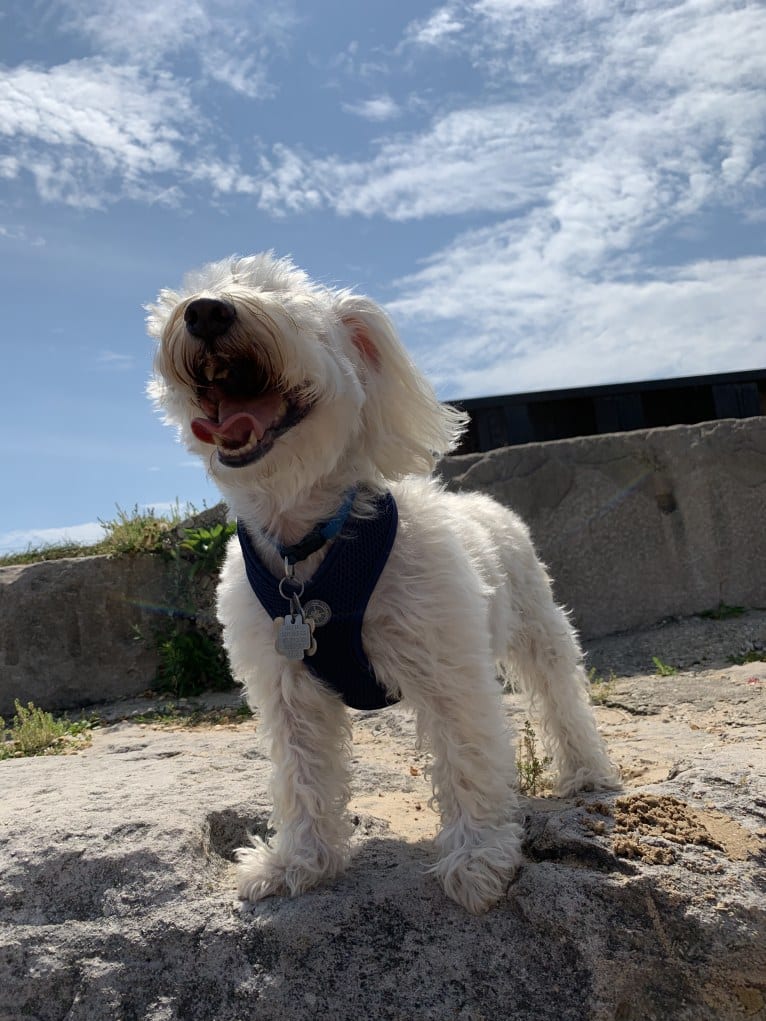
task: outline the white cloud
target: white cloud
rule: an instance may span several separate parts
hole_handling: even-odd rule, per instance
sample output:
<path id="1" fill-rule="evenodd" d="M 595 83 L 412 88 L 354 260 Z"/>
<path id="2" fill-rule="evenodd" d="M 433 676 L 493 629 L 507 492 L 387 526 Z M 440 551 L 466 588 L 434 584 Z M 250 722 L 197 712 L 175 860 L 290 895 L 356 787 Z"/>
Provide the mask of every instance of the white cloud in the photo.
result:
<path id="1" fill-rule="evenodd" d="M 259 207 L 279 216 L 282 212 L 295 213 L 318 207 L 323 204 L 323 196 L 311 183 L 309 169 L 301 156 L 284 146 L 275 146 L 274 152 L 276 159 L 273 164 L 264 158 L 262 162 L 263 178 L 258 184 L 259 198 Z"/>
<path id="2" fill-rule="evenodd" d="M 18 157 L 8 168 L 18 174 L 31 173 L 42 198 L 87 207 L 99 207 L 110 199 L 125 196 L 151 201 L 167 200 L 166 175 L 178 174 L 182 167 L 182 148 L 190 143 L 188 124 L 197 122 L 189 99 L 168 74 L 161 73 L 148 77 L 132 67 L 114 67 L 100 60 L 78 60 L 46 70 L 26 65 L 0 72 L 0 134 L 8 139 Z"/>
<path id="3" fill-rule="evenodd" d="M 89 522 L 82 524 L 56 528 L 21 530 L 10 531 L 0 534 L 0 554 L 6 554 L 25 551 L 30 548 L 66 543 L 93 544 L 104 538 L 105 532 L 103 526 L 97 522 Z"/>
<path id="4" fill-rule="evenodd" d="M 402 220 L 480 212 L 494 223 L 459 235 L 399 283 L 392 310 L 404 323 L 433 379 L 450 394 L 546 388 L 614 380 L 753 367 L 763 362 L 763 259 L 704 260 L 705 220 L 727 217 L 729 231 L 764 216 L 766 97 L 766 16 L 761 5 L 693 0 L 629 10 L 593 0 L 484 0 L 440 7 L 429 20 L 409 27 L 407 41 L 464 52 L 496 88 L 501 81 L 514 98 L 440 112 L 424 130 L 384 137 L 366 160 L 318 157 L 282 145 L 262 167 L 268 181 L 258 183 L 261 207 L 286 215 L 326 206 L 338 213 Z M 699 252 L 690 264 L 655 267 L 656 245 L 690 238 L 697 230 Z"/>
<path id="5" fill-rule="evenodd" d="M 292 0 L 275 5 L 262 0 L 152 0 L 61 0 L 67 19 L 66 26 L 90 39 L 100 52 L 131 64 L 156 69 L 170 58 L 187 53 L 194 54 L 205 77 L 217 81 L 250 98 L 273 96 L 274 86 L 269 82 L 268 67 L 275 51 L 284 52 L 297 19 Z"/>
<path id="6" fill-rule="evenodd" d="M 276 212 L 297 212 L 322 205 L 343 215 L 358 214 L 402 220 L 470 212 L 507 213 L 526 205 L 545 205 L 560 223 L 559 247 L 572 243 L 573 258 L 592 246 L 591 257 L 617 246 L 630 247 L 638 233 L 695 213 L 710 202 L 748 204 L 742 189 L 763 187 L 766 113 L 766 67 L 759 54 L 766 51 L 766 18 L 762 9 L 688 1 L 666 11 L 661 5 L 632 15 L 586 2 L 488 0 L 460 9 L 470 25 L 460 43 L 478 64 L 491 65 L 491 77 L 517 93 L 513 99 L 439 113 L 425 130 L 383 138 L 368 159 L 349 161 L 339 156 L 315 158 L 282 145 L 264 166 L 268 179 L 261 194 L 261 207 Z M 440 23 L 459 8 L 454 5 L 437 10 Z"/>
<path id="7" fill-rule="evenodd" d="M 20 162 L 17 157 L 10 155 L 5 155 L 0 158 L 0 177 L 8 179 L 14 178 L 18 175 L 20 168 Z"/>
<path id="8" fill-rule="evenodd" d="M 405 35 L 405 42 L 421 46 L 439 47 L 451 41 L 454 36 L 459 34 L 464 28 L 463 22 L 457 16 L 457 10 L 460 4 L 452 3 L 436 9 L 427 19 L 415 21 L 408 26 Z"/>
<path id="9" fill-rule="evenodd" d="M 686 84 L 696 82 L 708 88 L 712 86 L 741 87 L 758 86 L 764 75 L 763 55 L 766 44 L 766 19 L 760 4 L 716 3 L 694 3 L 688 0 L 663 15 L 670 29 L 662 39 L 653 62 L 653 78 L 666 82 Z M 646 38 L 652 36 L 655 30 L 649 16 L 645 15 L 641 20 Z"/>
<path id="10" fill-rule="evenodd" d="M 131 369 L 134 365 L 135 361 L 134 356 L 109 350 L 101 350 L 96 357 L 96 363 L 101 367 L 118 371 L 123 371 Z"/>
<path id="11" fill-rule="evenodd" d="M 320 204 L 332 207 L 342 215 L 358 214 L 403 220 L 474 211 L 508 211 L 530 202 L 546 184 L 556 150 L 549 115 L 543 110 L 522 110 L 510 103 L 479 108 L 458 110 L 436 119 L 429 130 L 419 135 L 396 137 L 381 144 L 378 153 L 369 161 L 344 162 L 340 157 L 314 159 L 283 146 L 275 148 L 275 158 L 264 165 L 267 174 L 262 193 L 262 205 L 270 210 L 311 208 Z"/>
<path id="12" fill-rule="evenodd" d="M 261 195 L 261 184 L 255 177 L 242 171 L 238 164 L 233 161 L 226 162 L 211 154 L 209 157 L 188 167 L 189 180 L 210 184 L 216 193 L 224 195 L 230 194 L 237 195 Z"/>
<path id="13" fill-rule="evenodd" d="M 766 338 L 766 291 L 763 287 L 766 257 L 696 262 L 687 266 L 664 267 L 629 279 L 590 276 L 547 258 L 544 244 L 533 247 L 528 236 L 520 236 L 515 225 L 509 223 L 459 237 L 418 272 L 399 281 L 400 297 L 387 305 L 418 359 L 445 397 L 549 389 L 626 380 L 756 368 L 762 365 Z"/>
<path id="14" fill-rule="evenodd" d="M 196 0 L 102 0 L 61 0 L 60 5 L 65 15 L 64 27 L 90 39 L 101 52 L 127 59 L 131 62 L 140 61 L 152 63 L 189 45 L 190 39 L 198 39 L 209 26 L 204 5 Z"/>
<path id="15" fill-rule="evenodd" d="M 525 207 L 546 206 L 560 224 L 556 245 L 597 261 L 602 251 L 632 245 L 636 236 L 715 202 L 743 202 L 742 189 L 762 188 L 766 174 L 762 140 L 766 114 L 766 73 L 758 55 L 766 49 L 766 19 L 760 6 L 705 0 L 684 0 L 669 9 L 661 4 L 631 12 L 590 0 L 496 0 L 444 4 L 427 21 L 407 28 L 407 38 L 436 41 L 446 37 L 493 82 L 493 101 L 468 106 L 451 97 L 423 130 L 379 138 L 367 158 L 317 155 L 278 142 L 267 158 L 257 137 L 252 143 L 257 155 L 249 166 L 234 154 L 222 159 L 219 131 L 192 102 L 189 84 L 151 67 L 190 44 L 240 91 L 257 90 L 265 38 L 284 46 L 296 16 L 259 6 L 255 17 L 243 0 L 229 0 L 215 19 L 211 0 L 162 0 L 159 7 L 151 0 L 65 0 L 72 25 L 116 57 L 139 56 L 145 66 L 114 66 L 101 59 L 74 61 L 47 71 L 25 66 L 4 72 L 0 80 L 0 131 L 14 138 L 14 150 L 0 160 L 0 175 L 33 174 L 38 191 L 46 200 L 98 207 L 120 197 L 179 206 L 191 181 L 224 195 L 252 195 L 261 209 L 279 217 L 324 208 L 343 215 L 381 216 L 397 221 L 449 215 L 522 213 Z M 344 110 L 382 123 L 398 114 L 396 102 L 385 92 L 370 99 L 343 103 Z"/>
<path id="16" fill-rule="evenodd" d="M 0 224 L 0 237 L 9 241 L 15 241 L 24 243 L 34 247 L 43 247 L 46 243 L 44 238 L 35 234 L 30 234 L 26 227 L 22 225 L 16 225 Z"/>
<path id="17" fill-rule="evenodd" d="M 372 121 L 381 122 L 396 118 L 400 113 L 400 109 L 397 103 L 388 95 L 381 95 L 370 99 L 351 103 L 344 103 L 342 107 L 345 111 Z"/>

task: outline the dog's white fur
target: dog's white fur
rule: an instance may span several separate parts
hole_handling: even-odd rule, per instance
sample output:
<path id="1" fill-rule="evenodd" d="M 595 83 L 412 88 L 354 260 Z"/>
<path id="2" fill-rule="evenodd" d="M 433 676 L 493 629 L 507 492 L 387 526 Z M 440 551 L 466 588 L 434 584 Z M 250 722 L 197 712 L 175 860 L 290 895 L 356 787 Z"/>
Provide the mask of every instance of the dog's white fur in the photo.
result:
<path id="1" fill-rule="evenodd" d="M 333 516 L 351 486 L 362 486 L 352 513 L 365 514 L 371 496 L 391 488 L 401 517 L 393 550 L 369 604 L 363 627 L 363 645 L 380 683 L 416 710 L 419 735 L 433 750 L 432 783 L 442 823 L 434 869 L 447 894 L 473 913 L 482 912 L 502 897 L 522 858 L 513 748 L 500 703 L 499 670 L 514 677 L 540 717 L 544 745 L 558 772 L 558 793 L 617 787 L 619 782 L 593 718 L 579 644 L 565 612 L 554 603 L 548 575 L 536 556 L 526 527 L 516 515 L 484 495 L 448 493 L 429 476 L 437 458 L 452 448 L 464 424 L 458 413 L 441 405 L 406 353 L 385 313 L 369 299 L 316 285 L 290 262 L 268 254 L 213 263 L 187 279 L 182 292 L 163 291 L 149 310 L 149 331 L 159 342 L 150 394 L 188 448 L 203 457 L 232 512 L 245 524 L 260 555 L 277 577 L 284 570 L 266 534 L 283 542 L 296 542 L 318 522 Z M 351 826 L 344 810 L 349 798 L 350 721 L 345 705 L 298 663 L 276 652 L 272 622 L 248 585 L 236 536 L 229 547 L 219 589 L 218 611 L 233 672 L 243 683 L 271 743 L 274 840 L 238 852 L 240 897 L 253 900 L 280 893 L 297 894 L 341 873 L 346 863 Z M 189 367 L 201 344 L 186 329 L 183 310 L 198 296 L 224 299 L 236 308 L 236 325 L 221 343 L 222 350 L 266 364 L 278 389 L 312 405 L 310 411 L 259 460 L 236 468 L 220 461 L 216 448 L 195 438 L 190 423 L 200 412 Z M 297 578 L 310 577 L 325 554 L 323 549 L 295 568 Z"/>

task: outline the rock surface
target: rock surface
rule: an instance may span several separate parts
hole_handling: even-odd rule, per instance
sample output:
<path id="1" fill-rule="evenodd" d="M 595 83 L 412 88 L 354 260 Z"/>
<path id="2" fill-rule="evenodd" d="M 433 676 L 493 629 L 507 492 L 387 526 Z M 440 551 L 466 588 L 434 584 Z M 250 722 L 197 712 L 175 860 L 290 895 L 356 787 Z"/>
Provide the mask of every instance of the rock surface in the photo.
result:
<path id="1" fill-rule="evenodd" d="M 107 700 L 145 689 L 156 673 L 158 662 L 155 642 L 136 639 L 139 634 L 149 635 L 173 608 L 168 601 L 168 567 L 159 557 L 141 556 L 73 558 L 0 568 L 0 715 L 11 715 L 16 697 L 24 704 L 31 700 L 47 709 L 78 707 L 86 701 Z"/>
<path id="2" fill-rule="evenodd" d="M 543 561 L 550 567 L 558 599 L 572 609 L 579 631 L 590 638 L 646 627 L 667 616 L 689 616 L 723 603 L 756 607 L 766 607 L 766 529 L 763 522 L 766 491 L 766 416 L 743 420 L 728 420 L 523 445 L 445 459 L 440 470 L 454 490 L 482 490 L 515 510 L 527 521 Z"/>
<path id="3" fill-rule="evenodd" d="M 593 652 L 604 675 L 613 667 L 621 676 L 594 687 L 601 726 L 625 776 L 624 792 L 564 802 L 550 797 L 525 798 L 527 860 L 503 903 L 482 918 L 471 917 L 447 899 L 425 869 L 433 860 L 434 815 L 428 805 L 427 754 L 415 748 L 413 718 L 402 707 L 355 716 L 354 857 L 347 875 L 302 897 L 244 905 L 235 900 L 231 856 L 248 831 L 267 832 L 269 765 L 259 744 L 258 720 L 221 716 L 195 727 L 139 717 L 158 703 L 125 701 L 100 709 L 106 723 L 94 731 L 91 746 L 76 754 L 0 761 L 0 1021 L 262 1021 L 304 1019 L 419 1021 L 519 1019 L 561 1021 L 704 1020 L 766 1018 L 766 662 L 726 665 L 725 644 L 744 634 L 736 649 L 764 633 L 766 614 L 749 614 L 735 622 L 680 622 L 649 633 L 603 640 Z M 669 678 L 646 673 L 650 648 L 666 660 L 704 659 Z M 516 696 L 506 695 L 504 709 L 519 729 L 527 717 Z M 236 705 L 237 695 L 218 696 L 216 704 Z M 691 627 L 695 648 L 685 645 Z"/>
<path id="4" fill-rule="evenodd" d="M 48 710 L 79 708 L 89 702 L 103 702 L 144 691 L 154 683 L 160 663 L 158 652 L 159 639 L 173 621 L 194 619 L 199 627 L 213 635 L 219 632 L 214 613 L 215 578 L 200 573 L 192 577 L 177 559 L 146 554 L 68 558 L 0 568 L 0 716 L 12 716 L 16 698 L 23 704 L 32 701 Z M 225 506 L 220 504 L 180 524 L 175 531 L 179 537 L 186 528 L 208 527 L 226 520 Z"/>

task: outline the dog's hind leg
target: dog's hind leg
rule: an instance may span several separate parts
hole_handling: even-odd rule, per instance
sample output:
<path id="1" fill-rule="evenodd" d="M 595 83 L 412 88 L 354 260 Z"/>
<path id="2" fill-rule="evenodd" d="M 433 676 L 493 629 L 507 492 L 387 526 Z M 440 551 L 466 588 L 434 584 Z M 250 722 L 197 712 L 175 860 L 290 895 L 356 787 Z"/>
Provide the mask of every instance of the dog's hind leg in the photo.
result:
<path id="1" fill-rule="evenodd" d="M 273 811 L 270 821 L 276 832 L 270 844 L 253 837 L 253 847 L 238 850 L 238 890 L 241 898 L 254 901 L 273 894 L 299 894 L 343 871 L 347 860 L 351 825 L 344 811 L 350 795 L 348 767 L 350 748 L 350 726 L 345 708 L 338 697 L 326 691 L 316 679 L 303 672 L 296 678 L 287 667 L 280 682 L 266 692 L 259 692 L 258 705 L 262 726 L 268 735 L 273 768 L 271 787 Z"/>
<path id="2" fill-rule="evenodd" d="M 558 773 L 557 793 L 568 796 L 581 789 L 616 789 L 620 786 L 619 772 L 609 759 L 604 741 L 598 731 L 588 693 L 588 682 L 583 663 L 583 654 L 575 631 L 565 611 L 554 601 L 549 576 L 529 543 L 515 552 L 506 565 L 510 578 L 511 614 L 510 642 L 507 652 L 507 665 L 540 722 L 544 746 Z"/>

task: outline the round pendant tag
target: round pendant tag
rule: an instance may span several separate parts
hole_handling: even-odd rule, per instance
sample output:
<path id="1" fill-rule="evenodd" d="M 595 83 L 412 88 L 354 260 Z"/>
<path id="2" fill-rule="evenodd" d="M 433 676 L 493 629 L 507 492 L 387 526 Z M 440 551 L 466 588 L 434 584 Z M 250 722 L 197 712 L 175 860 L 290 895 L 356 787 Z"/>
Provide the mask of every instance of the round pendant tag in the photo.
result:
<path id="1" fill-rule="evenodd" d="M 330 606 L 321 600 L 314 599 L 307 602 L 303 607 L 303 612 L 306 619 L 312 619 L 316 627 L 321 627 L 327 624 L 333 615 Z"/>

